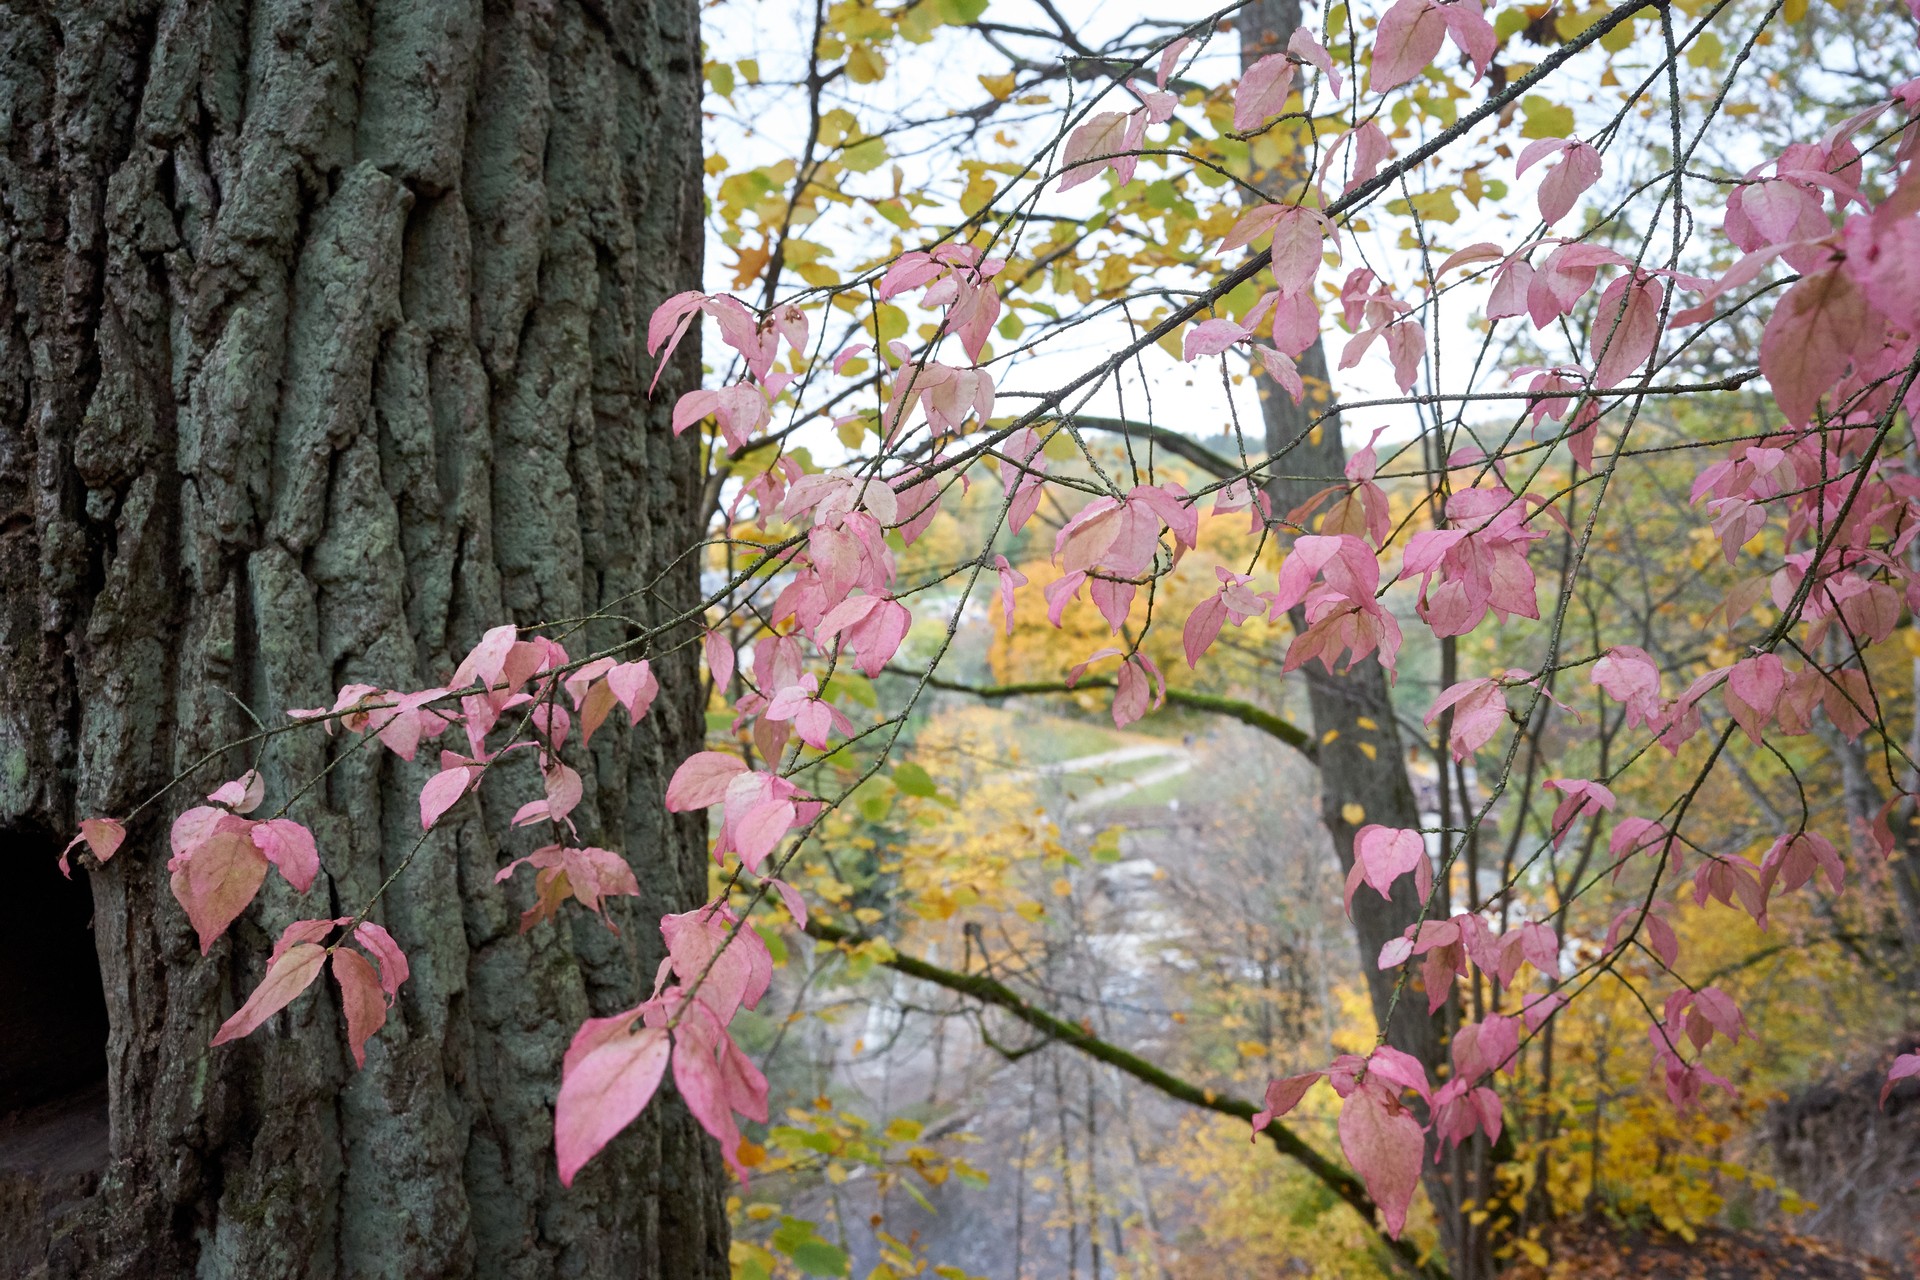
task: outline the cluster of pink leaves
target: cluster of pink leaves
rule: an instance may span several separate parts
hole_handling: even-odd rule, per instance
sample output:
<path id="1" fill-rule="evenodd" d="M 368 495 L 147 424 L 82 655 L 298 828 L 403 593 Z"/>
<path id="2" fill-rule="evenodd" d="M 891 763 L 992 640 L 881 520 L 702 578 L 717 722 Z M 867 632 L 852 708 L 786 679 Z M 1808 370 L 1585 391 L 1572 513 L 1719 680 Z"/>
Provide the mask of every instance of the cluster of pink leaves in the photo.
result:
<path id="1" fill-rule="evenodd" d="M 1556 327 L 1612 272 L 1590 312 L 1588 363 L 1532 370 L 1533 422 L 1561 421 L 1577 464 L 1594 468 L 1600 392 L 1623 384 L 1655 356 L 1670 288 L 1699 295 L 1670 325 L 1710 320 L 1720 297 L 1756 281 L 1776 259 L 1801 274 L 1768 320 L 1760 363 L 1789 424 L 1779 437 L 1737 445 L 1695 483 L 1730 562 L 1780 515 L 1788 540 L 1817 530 L 1819 551 L 1797 553 L 1727 613 L 1730 622 L 1769 589 L 1776 608 L 1800 607 L 1814 644 L 1834 624 L 1864 642 L 1884 639 L 1920 592 L 1905 557 L 1920 478 L 1876 459 L 1854 480 L 1920 340 L 1920 182 L 1909 175 L 1878 204 L 1861 185 L 1857 134 L 1889 109 L 1920 110 L 1920 83 L 1752 172 L 1729 199 L 1724 230 L 1744 256 L 1715 280 L 1644 267 L 1602 245 L 1544 236 L 1510 250 L 1482 243 L 1451 254 L 1424 288 L 1457 268 L 1494 261 L 1487 317 Z M 785 457 L 738 488 L 731 507 L 806 525 L 733 708 L 767 767 L 708 750 L 679 764 L 665 798 L 671 811 L 720 810 L 714 858 L 733 855 L 804 924 L 806 906 L 768 860 L 822 808 L 775 768 L 795 738 L 817 751 L 853 727 L 826 698 L 801 642 L 829 662 L 850 654 L 869 676 L 885 669 L 912 620 L 895 596 L 890 532 L 910 544 L 933 518 L 942 491 L 927 467 L 809 475 Z M 423 829 L 433 829 L 508 751 L 535 750 L 543 787 L 511 823 L 550 826 L 555 839 L 500 870 L 535 869 L 535 902 L 522 928 L 553 916 L 569 896 L 604 917 L 607 898 L 638 893 L 632 869 L 618 852 L 579 845 L 572 817 L 585 787 L 563 757 L 577 719 L 582 748 L 617 706 L 636 724 L 659 691 L 647 661 L 571 661 L 558 643 L 503 627 L 488 633 L 444 686 L 410 692 L 348 685 L 332 707 L 290 714 L 372 736 L 403 759 L 458 725 L 466 751 L 445 750 L 419 798 Z M 660 922 L 667 955 L 647 1002 L 582 1025 L 564 1059 L 555 1136 L 564 1181 L 642 1111 L 671 1064 L 678 1090 L 738 1170 L 738 1116 L 766 1119 L 766 1081 L 730 1038 L 730 1020 L 766 992 L 772 963 L 761 937 L 722 900 Z M 1389 1047 L 1270 1085 L 1255 1130 L 1288 1111 L 1323 1076 L 1342 1098 L 1341 1145 L 1398 1235 L 1430 1134 L 1452 1143 L 1501 1130 L 1501 1100 L 1488 1084 L 1564 999 L 1550 992 L 1461 1028 L 1452 1042 L 1453 1075 L 1436 1091 L 1417 1062 Z M 1349 462 L 1345 481 L 1292 515 L 1296 528 L 1324 504 L 1319 533 L 1297 537 L 1271 593 L 1227 569 L 1182 629 L 1187 661 L 1195 665 L 1227 624 L 1303 611 L 1285 667 L 1376 657 L 1391 673 L 1402 634 L 1379 597 L 1390 519 L 1371 443 Z M 1644 652 L 1620 645 L 1593 664 L 1592 683 L 1625 708 L 1627 720 L 1675 752 L 1700 729 L 1699 701 L 1715 690 L 1746 735 L 1807 733 L 1816 708 L 1851 736 L 1868 727 L 1873 697 L 1860 668 L 1791 667 L 1759 651 L 1665 699 L 1659 669 Z M 934 443 L 990 416 L 996 388 L 979 361 L 1002 305 L 994 280 L 1005 264 L 962 244 L 903 254 L 879 281 L 883 300 L 918 291 L 971 362 L 950 366 L 896 342 L 880 437 L 897 447 L 917 406 Z M 1468 635 L 1488 618 L 1538 618 L 1529 550 L 1544 503 L 1480 480 L 1452 492 L 1442 526 L 1411 538 L 1395 580 L 1418 580 L 1418 614 L 1437 637 Z M 302 893 L 320 872 L 313 835 L 290 818 L 248 819 L 264 797 L 252 772 L 181 816 L 172 831 L 174 891 L 206 950 L 254 899 L 271 864 Z M 1053 624 L 1084 587 L 1117 635 L 1141 587 L 1197 544 L 1195 502 L 1178 484 L 1157 484 L 1088 502 L 1058 533 L 1047 600 Z M 1246 211 L 1220 246 L 1226 252 L 1269 238 L 1275 287 L 1238 319 L 1207 319 L 1185 335 L 1186 360 L 1243 346 L 1297 402 L 1306 392 L 1294 361 L 1320 336 L 1319 271 L 1339 228 L 1303 198 Z M 709 418 L 735 453 L 764 430 L 795 375 L 774 370 L 781 342 L 804 361 L 810 323 L 792 303 L 761 316 L 733 297 L 684 292 L 652 315 L 647 344 L 662 369 L 699 318 L 711 318 L 744 372 L 729 386 L 685 392 L 672 413 L 676 433 Z M 399 946 L 371 920 L 295 920 L 274 947 L 266 976 L 214 1042 L 246 1036 L 307 988 L 330 957 L 357 1062 L 408 974 Z M 1545 925 L 1523 921 L 1497 937 L 1477 914 L 1417 924 L 1382 950 L 1381 967 L 1419 962 L 1432 1008 L 1470 963 L 1504 989 L 1525 962 L 1554 977 L 1561 943 Z M 1383 94 L 1420 78 L 1450 39 L 1482 74 L 1498 44 L 1477 0 L 1394 0 L 1375 29 L 1368 89 Z M 1824 877 L 1837 893 L 1845 868 L 1829 841 L 1805 831 L 1780 838 L 1759 867 L 1731 855 L 1707 856 L 1693 875 L 1695 900 L 1737 903 L 1764 926 L 1769 895 Z M 1148 128 L 1171 120 L 1178 100 L 1166 87 L 1187 39 L 1165 48 L 1152 90 L 1128 84 L 1140 107 L 1090 116 L 1069 136 L 1060 156 L 1062 191 L 1107 171 L 1130 181 Z M 1402 392 L 1415 386 L 1427 343 L 1416 309 L 1363 267 L 1340 286 L 1345 369 L 1382 341 Z M 1670 1096 L 1683 1106 L 1722 1081 L 1680 1051 L 1749 1033 L 1734 1002 L 1713 988 L 1676 990 L 1650 1035 Z M 1251 134 L 1285 111 L 1299 68 L 1315 67 L 1337 98 L 1344 82 L 1329 52 L 1305 28 L 1245 72 L 1234 98 L 1234 130 Z M 1455 758 L 1480 750 L 1508 719 L 1507 693 L 1544 681 L 1515 670 L 1453 684 L 1427 715 L 1449 718 Z M 1538 212 L 1551 229 L 1605 173 L 1595 145 L 1576 139 L 1535 142 L 1518 157 L 1516 177 L 1543 163 Z M 1359 833 L 1347 900 L 1364 884 L 1385 895 L 1407 873 L 1424 899 L 1434 874 L 1421 833 L 1370 826 Z M 1047 479 L 1041 437 L 1024 429 L 1003 440 L 998 460 L 1014 533 L 1034 515 Z M 1371 120 L 1329 137 L 1317 184 L 1343 165 L 1343 193 L 1371 181 L 1394 150 Z M 1102 649 L 1075 667 L 1119 656 L 1113 719 L 1125 726 L 1164 698 L 1164 681 L 1138 647 Z M 1552 840 L 1616 808 L 1613 792 L 1599 781 L 1556 778 Z M 1680 843 L 1656 819 L 1619 816 L 1608 845 L 1621 864 L 1641 852 L 1681 871 Z M 1670 969 L 1679 952 L 1670 927 L 1651 909 L 1621 913 L 1608 933 L 1608 951 L 1637 937 Z M 1214 512 L 1249 511 L 1256 531 L 1272 520 L 1264 495 L 1245 479 L 1216 493 Z M 74 840 L 104 864 L 127 835 L 116 819 L 87 818 Z M 702 646 L 716 688 L 734 685 L 736 654 L 717 631 Z M 1023 575 L 997 556 L 998 605 L 1009 631 Z M 1902 1056 L 1887 1083 L 1920 1074 L 1920 1055 Z M 1908 164 L 1917 142 L 1910 122 L 1895 157 Z M 1424 1127 L 1401 1099 L 1410 1089 L 1427 1109 Z M 857 345 L 832 361 L 839 374 L 866 348 Z M 488 748 L 503 718 L 515 740 Z M 1874 529 L 1896 528 L 1891 546 L 1875 546 Z M 1874 838 L 1892 848 L 1884 812 Z"/>

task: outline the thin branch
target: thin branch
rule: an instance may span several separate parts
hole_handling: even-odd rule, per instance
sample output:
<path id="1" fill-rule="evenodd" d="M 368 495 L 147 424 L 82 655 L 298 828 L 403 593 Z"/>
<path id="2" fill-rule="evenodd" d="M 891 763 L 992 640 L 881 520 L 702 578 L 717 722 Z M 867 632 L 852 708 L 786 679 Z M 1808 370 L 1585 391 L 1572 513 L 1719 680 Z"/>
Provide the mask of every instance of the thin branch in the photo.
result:
<path id="1" fill-rule="evenodd" d="M 1166 700 L 1175 705 L 1224 716 L 1261 731 L 1293 748 L 1310 760 L 1317 760 L 1317 749 L 1312 736 L 1289 721 L 1252 703 L 1204 693 L 1168 688 L 1165 692 Z M 1035 681 L 983 686 L 931 677 L 926 681 L 930 686 L 944 691 L 964 693 L 988 700 L 1016 697 L 1058 694 L 1115 687 L 1115 681 L 1110 678 L 1087 678 L 1072 684 L 1062 681 Z M 918 674 L 888 667 L 890 674 Z"/>

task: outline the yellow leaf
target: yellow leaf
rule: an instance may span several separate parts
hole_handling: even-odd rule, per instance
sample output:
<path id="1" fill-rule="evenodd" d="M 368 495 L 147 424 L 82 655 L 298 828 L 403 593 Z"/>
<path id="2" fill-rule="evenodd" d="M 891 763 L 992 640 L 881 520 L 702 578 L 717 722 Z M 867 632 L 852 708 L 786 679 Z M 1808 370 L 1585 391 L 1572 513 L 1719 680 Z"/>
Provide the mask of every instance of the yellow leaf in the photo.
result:
<path id="1" fill-rule="evenodd" d="M 1525 119 L 1521 137 L 1532 139 L 1569 136 L 1573 131 L 1575 126 L 1574 114 L 1569 107 L 1558 105 L 1539 95 L 1529 95 L 1522 99 L 1521 106 Z"/>
<path id="2" fill-rule="evenodd" d="M 849 51 L 846 66 L 847 75 L 854 83 L 865 84 L 877 83 L 885 77 L 886 61 L 870 44 L 860 43 L 852 46 Z"/>
<path id="3" fill-rule="evenodd" d="M 1051 884 L 1052 891 L 1056 896 L 1065 897 L 1071 895 L 1072 889 L 1070 881 L 1064 877 L 1058 877 Z"/>
<path id="4" fill-rule="evenodd" d="M 997 191 L 998 186 L 997 181 L 976 169 L 970 176 L 960 198 L 961 211 L 969 216 L 977 213 L 989 203 Z"/>
<path id="5" fill-rule="evenodd" d="M 1011 94 L 1015 85 L 1015 75 L 1010 72 L 1004 75 L 997 76 L 979 75 L 978 80 L 997 101 L 1005 101 Z"/>
<path id="6" fill-rule="evenodd" d="M 1357 827 L 1365 821 L 1366 812 L 1362 806 L 1356 803 L 1349 802 L 1343 805 L 1341 811 L 1341 817 L 1348 825 Z"/>

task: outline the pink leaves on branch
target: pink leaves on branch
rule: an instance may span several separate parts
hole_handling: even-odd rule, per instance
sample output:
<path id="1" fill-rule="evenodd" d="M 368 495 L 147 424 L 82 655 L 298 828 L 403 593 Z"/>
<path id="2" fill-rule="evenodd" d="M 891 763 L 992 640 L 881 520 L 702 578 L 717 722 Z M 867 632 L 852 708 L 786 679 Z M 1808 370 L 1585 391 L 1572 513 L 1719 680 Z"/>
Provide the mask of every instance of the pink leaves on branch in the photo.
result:
<path id="1" fill-rule="evenodd" d="M 1343 1154 L 1362 1179 L 1379 1210 L 1388 1236 L 1399 1239 L 1419 1178 L 1426 1137 L 1418 1121 L 1400 1101 L 1396 1091 L 1378 1083 L 1375 1075 L 1371 1075 L 1347 1097 L 1339 1115 L 1338 1130 Z"/>
<path id="2" fill-rule="evenodd" d="M 1530 963 L 1545 976 L 1558 977 L 1560 944 L 1551 927 L 1537 922 L 1520 922 L 1497 936 L 1478 914 L 1458 913 L 1448 920 L 1426 920 L 1407 927 L 1402 936 L 1384 943 L 1376 964 L 1382 970 L 1396 967 L 1414 958 L 1423 958 L 1423 979 L 1431 1010 L 1437 1010 L 1450 992 L 1455 975 L 1466 973 L 1469 961 L 1492 981 L 1502 987 L 1510 986 L 1523 963 Z"/>
<path id="3" fill-rule="evenodd" d="M 1362 883 L 1369 885 L 1384 899 L 1390 898 L 1393 882 L 1403 874 L 1413 873 L 1417 897 L 1424 903 L 1432 891 L 1432 872 L 1423 835 L 1417 830 L 1388 828 L 1375 823 L 1360 827 L 1353 840 L 1354 862 L 1345 884 L 1345 904 L 1350 917 L 1353 895 Z"/>
<path id="4" fill-rule="evenodd" d="M 172 856 L 168 864 L 173 892 L 196 929 L 203 954 L 253 900 L 263 882 L 270 864 L 299 892 L 307 892 L 320 868 L 312 833 L 291 819 L 256 821 L 241 816 L 257 807 L 264 795 L 259 773 L 251 771 L 208 795 L 217 804 L 192 808 L 177 817 L 171 832 Z"/>
<path id="5" fill-rule="evenodd" d="M 1450 528 L 1420 532 L 1408 541 L 1401 578 L 1420 577 L 1418 612 L 1438 637 L 1461 636 L 1475 629 L 1491 610 L 1502 622 L 1511 615 L 1538 619 L 1534 574 L 1526 558 L 1529 544 L 1547 535 L 1528 526 L 1529 501 L 1502 488 L 1475 488 L 1456 491 L 1445 507 Z"/>
<path id="6" fill-rule="evenodd" d="M 1424 1129 L 1401 1101 L 1402 1090 L 1413 1089 L 1423 1100 L 1432 1097 L 1423 1067 L 1413 1058 L 1389 1046 L 1379 1046 L 1367 1060 L 1347 1053 L 1334 1061 L 1327 1070 L 1272 1081 L 1267 1088 L 1264 1108 L 1252 1120 L 1254 1134 L 1295 1108 L 1313 1084 L 1325 1077 L 1344 1100 L 1338 1124 L 1342 1150 L 1380 1211 L 1387 1235 L 1399 1239 L 1419 1176 L 1426 1145 Z"/>
<path id="7" fill-rule="evenodd" d="M 555 1108 L 555 1138 L 558 1173 L 563 1184 L 570 1186 L 580 1167 L 639 1115 L 653 1096 L 665 1074 L 672 1048 L 667 1030 L 659 1026 L 634 1026 L 645 1006 L 612 1017 L 589 1019 L 576 1033 L 563 1059 L 562 1082 Z"/>
<path id="8" fill-rule="evenodd" d="M 1558 847 L 1579 817 L 1612 810 L 1617 802 L 1612 791 L 1601 783 L 1580 779 L 1550 779 L 1542 783 L 1543 789 L 1558 791 L 1562 796 L 1549 821 L 1549 828 L 1553 844 Z"/>
<path id="9" fill-rule="evenodd" d="M 654 1095 L 670 1061 L 677 1089 L 697 1120 L 719 1142 L 726 1161 L 744 1179 L 736 1114 L 763 1122 L 767 1119 L 767 1080 L 728 1035 L 727 1024 L 739 1007 L 754 1008 L 771 979 L 771 958 L 763 940 L 720 903 L 662 919 L 661 928 L 669 950 L 652 998 L 626 1013 L 584 1022 L 565 1055 L 555 1115 L 556 1156 L 561 1180 L 569 1186 L 580 1167 L 637 1117 Z M 680 984 L 661 991 L 669 974 Z"/>
<path id="10" fill-rule="evenodd" d="M 1345 534 L 1336 536 L 1310 535 L 1299 537 L 1281 567 L 1273 613 L 1275 618 L 1297 606 L 1303 606 L 1308 626 L 1290 645 L 1283 669 L 1290 671 L 1317 657 L 1330 672 L 1337 657 L 1345 650 L 1353 662 L 1377 650 L 1379 663 L 1392 672 L 1402 637 L 1396 620 L 1375 597 L 1379 584 L 1379 566 L 1371 548 L 1359 538 Z"/>
<path id="11" fill-rule="evenodd" d="M 748 870 L 758 874 L 765 858 L 793 827 L 811 819 L 819 805 L 792 783 L 773 774 L 752 770 L 737 757 L 717 751 L 697 752 L 678 767 L 666 794 L 666 806 L 670 812 L 690 812 L 722 804 L 722 823 L 713 850 L 717 862 L 728 852 L 736 852 Z"/>
<path id="12" fill-rule="evenodd" d="M 1523 175 L 1536 163 L 1548 157 L 1558 157 L 1541 180 L 1538 195 L 1538 208 L 1543 221 L 1550 226 L 1570 212 L 1580 196 L 1598 180 L 1603 170 L 1603 159 L 1596 149 L 1583 141 L 1551 138 L 1533 140 L 1522 152 L 1516 164 L 1516 177 Z"/>
<path id="13" fill-rule="evenodd" d="M 616 928 L 606 916 L 606 897 L 639 895 L 638 882 L 629 864 L 616 852 L 595 847 L 579 848 L 548 845 L 506 865 L 496 873 L 495 883 L 505 883 L 523 863 L 536 867 L 535 904 L 522 914 L 521 929 L 523 933 L 540 921 L 553 918 L 567 897 L 572 896 L 588 909 L 599 914 L 611 930 Z"/>
<path id="14" fill-rule="evenodd" d="M 1165 700 L 1165 682 L 1156 665 L 1146 655 L 1137 652 L 1125 656 L 1116 677 L 1116 693 L 1111 712 L 1117 728 L 1124 728 L 1143 717 L 1148 710 L 1162 706 Z M 1120 649 L 1109 647 L 1100 649 L 1073 667 L 1066 681 L 1068 688 L 1072 688 L 1091 665 L 1110 657 L 1123 656 Z"/>
<path id="15" fill-rule="evenodd" d="M 1106 111 L 1091 116 L 1068 137 L 1060 156 L 1062 176 L 1056 191 L 1065 192 L 1111 169 L 1120 185 L 1131 181 L 1139 161 L 1138 153 L 1149 121 L 1149 109 L 1144 107 L 1130 112 Z"/>
<path id="16" fill-rule="evenodd" d="M 911 251 L 898 257 L 885 272 L 875 293 L 882 302 L 906 292 L 922 289 L 921 306 L 946 308 L 941 332 L 957 334 L 971 361 L 977 364 L 1002 307 L 1001 296 L 992 281 L 1005 266 L 1005 259 L 985 257 L 971 245 L 946 244 L 929 251 Z"/>
<path id="17" fill-rule="evenodd" d="M 353 917 L 297 920 L 284 930 L 270 957 L 266 975 L 244 1003 L 221 1027 L 211 1043 L 214 1047 L 248 1035 L 306 991 L 330 956 L 346 1019 L 349 1045 L 357 1067 L 365 1067 L 365 1044 L 384 1024 L 389 1006 L 410 973 L 406 958 L 383 927 L 365 920 L 355 927 L 352 937 L 373 959 L 347 948 L 344 936 L 330 947 L 319 944 L 332 930 L 353 924 Z"/>
<path id="18" fill-rule="evenodd" d="M 1102 497 L 1094 499 L 1073 516 L 1056 535 L 1053 559 L 1064 575 L 1046 587 L 1050 621 L 1058 628 L 1067 603 L 1087 584 L 1091 598 L 1116 635 L 1126 620 L 1141 580 L 1154 568 L 1163 530 L 1173 535 L 1172 562 L 1198 544 L 1198 513 L 1182 485 L 1170 481 L 1163 485 L 1137 485 L 1122 498 Z"/>
<path id="19" fill-rule="evenodd" d="M 1448 37 L 1475 66 L 1476 80 L 1485 70 L 1497 49 L 1497 35 L 1485 19 L 1480 0 L 1456 0 L 1452 3 L 1439 3 L 1434 0 L 1396 0 L 1381 18 L 1377 28 L 1368 88 L 1382 94 L 1416 78 L 1434 63 Z"/>
<path id="20" fill-rule="evenodd" d="M 1223 566 L 1216 566 L 1215 571 L 1220 583 L 1218 591 L 1202 600 L 1188 617 L 1182 632 L 1184 654 L 1190 668 L 1196 668 L 1199 659 L 1210 648 L 1223 626 L 1229 621 L 1238 628 L 1251 618 L 1266 615 L 1272 598 L 1250 590 L 1251 576 L 1232 573 Z"/>
<path id="21" fill-rule="evenodd" d="M 1453 711 L 1449 747 L 1455 761 L 1463 761 L 1488 742 L 1509 717 L 1505 693 L 1506 684 L 1525 677 L 1526 671 L 1510 670 L 1502 678 L 1484 677 L 1457 683 L 1441 693 L 1424 718 L 1424 723 L 1431 727 L 1448 709 Z"/>
<path id="22" fill-rule="evenodd" d="M 1660 311 L 1664 296 L 1661 286 L 1650 277 L 1636 278 L 1624 275 L 1615 279 L 1601 295 L 1590 326 L 1590 355 L 1594 363 L 1593 385 L 1600 390 L 1617 386 L 1648 361 L 1657 346 L 1660 329 Z M 1587 466 L 1591 466 L 1591 448 L 1587 452 Z"/>

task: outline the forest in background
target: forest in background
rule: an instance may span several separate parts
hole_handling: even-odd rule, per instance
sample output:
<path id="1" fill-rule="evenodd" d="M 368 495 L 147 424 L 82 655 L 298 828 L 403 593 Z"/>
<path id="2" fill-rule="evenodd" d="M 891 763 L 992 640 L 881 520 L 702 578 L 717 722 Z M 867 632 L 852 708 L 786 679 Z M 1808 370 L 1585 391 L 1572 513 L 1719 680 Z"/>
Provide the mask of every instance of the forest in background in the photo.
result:
<path id="1" fill-rule="evenodd" d="M 1480 1280 L 1718 1265 L 1720 1274 L 1910 1275 L 1920 1261 L 1920 495 L 1920 7 L 1841 0 L 1238 2 L 1207 14 L 1022 0 L 291 6 L 37 8 L 0 37 L 1 158 L 0 600 L 0 833 L 41 881 L 9 902 L 4 956 L 59 980 L 9 983 L 0 1150 L 0 1260 L 38 1276 L 446 1274 L 1170 1280 L 1261 1273 Z"/>

